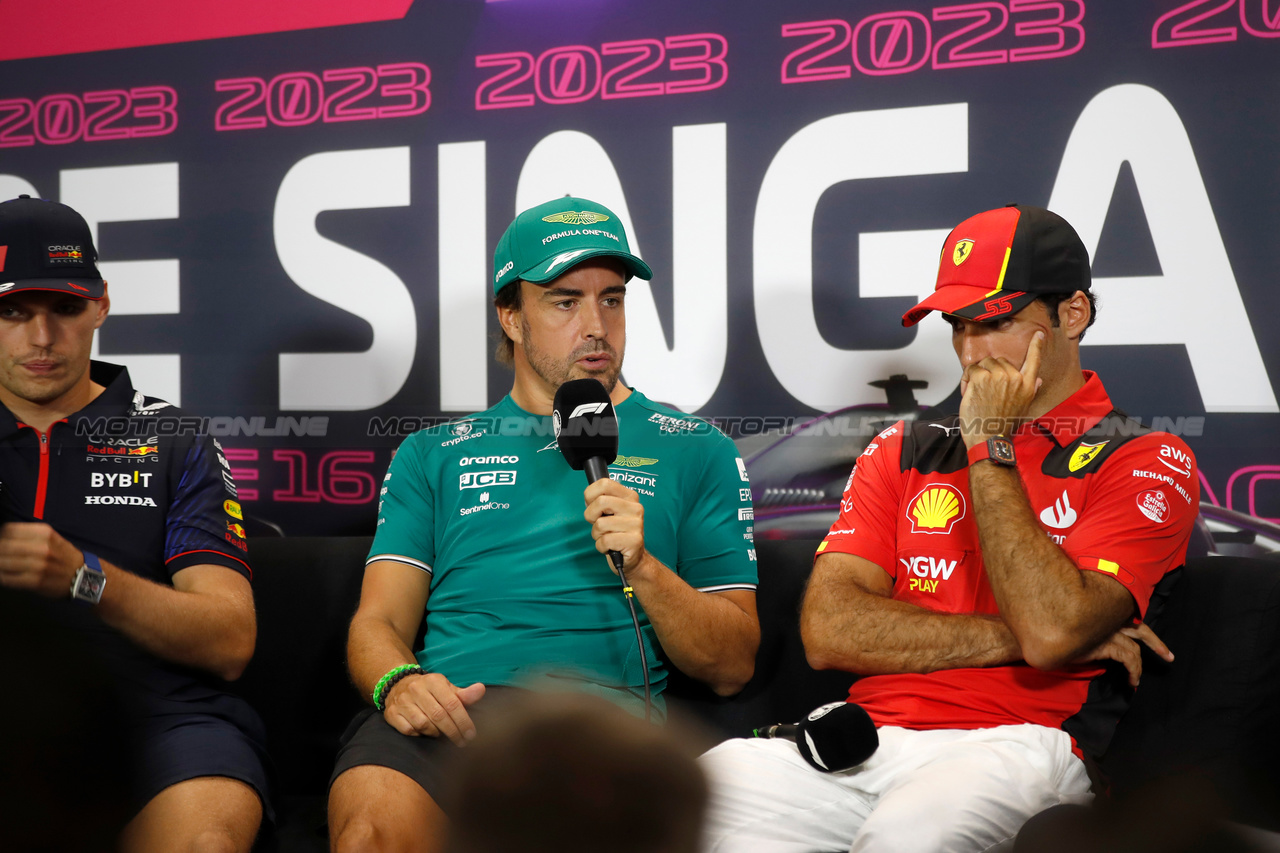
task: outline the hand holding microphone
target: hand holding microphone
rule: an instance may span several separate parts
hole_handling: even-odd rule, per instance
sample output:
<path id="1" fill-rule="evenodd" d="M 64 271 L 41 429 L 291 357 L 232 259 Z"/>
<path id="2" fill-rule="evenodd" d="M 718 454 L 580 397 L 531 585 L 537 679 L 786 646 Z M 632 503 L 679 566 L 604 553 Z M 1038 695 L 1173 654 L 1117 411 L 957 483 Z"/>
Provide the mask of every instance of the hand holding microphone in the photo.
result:
<path id="1" fill-rule="evenodd" d="M 559 447 L 566 462 L 575 470 L 585 470 L 589 485 L 585 494 L 588 505 L 584 515 L 591 524 L 597 550 L 606 554 L 622 584 L 635 632 L 644 684 L 645 720 L 650 720 L 652 708 L 649 667 L 634 602 L 634 592 L 627 578 L 627 571 L 637 566 L 644 555 L 643 536 L 643 508 L 635 492 L 616 483 L 608 476 L 608 465 L 616 459 L 618 447 L 618 422 L 608 393 L 598 380 L 586 378 L 565 382 L 557 389 L 553 404 L 553 425 Z"/>
<path id="2" fill-rule="evenodd" d="M 644 555 L 643 508 L 635 492 L 609 479 L 608 466 L 616 458 L 618 445 L 618 424 L 609 396 L 599 381 L 587 378 L 565 382 L 557 391 L 553 405 L 553 422 L 559 447 L 566 462 L 576 470 L 584 470 L 589 484 L 584 496 L 588 505 L 583 515 L 591 525 L 597 549 L 608 555 L 615 572 L 629 571 L 637 566 Z"/>

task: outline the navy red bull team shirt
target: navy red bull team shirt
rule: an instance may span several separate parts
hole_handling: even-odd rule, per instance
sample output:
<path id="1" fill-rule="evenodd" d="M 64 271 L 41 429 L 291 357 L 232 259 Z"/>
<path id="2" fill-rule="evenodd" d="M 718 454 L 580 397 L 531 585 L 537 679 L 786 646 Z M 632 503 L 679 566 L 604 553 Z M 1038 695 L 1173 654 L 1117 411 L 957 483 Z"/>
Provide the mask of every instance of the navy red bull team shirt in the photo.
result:
<path id="1" fill-rule="evenodd" d="M 52 425 L 46 434 L 20 422 L 0 405 L 0 522 L 46 522 L 80 550 L 87 550 L 125 570 L 167 586 L 177 572 L 194 565 L 218 565 L 251 579 L 242 511 L 226 459 L 216 439 L 199 432 L 200 419 L 186 416 L 177 408 L 134 391 L 125 367 L 92 361 L 90 378 L 106 389 L 80 411 Z M 157 659 L 101 623 L 90 606 L 69 600 L 57 603 L 61 620 L 92 634 L 104 657 L 139 689 L 126 698 L 140 701 L 150 712 L 173 713 L 225 699 L 221 681 L 211 675 Z"/>

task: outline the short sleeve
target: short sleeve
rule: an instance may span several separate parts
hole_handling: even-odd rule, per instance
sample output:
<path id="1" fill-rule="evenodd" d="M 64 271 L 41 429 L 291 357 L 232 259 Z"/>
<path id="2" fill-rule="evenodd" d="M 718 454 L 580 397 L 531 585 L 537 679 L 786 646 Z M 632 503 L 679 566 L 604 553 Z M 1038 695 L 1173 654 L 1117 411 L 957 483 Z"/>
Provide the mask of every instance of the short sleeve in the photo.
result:
<path id="1" fill-rule="evenodd" d="M 1106 465 L 1094 476 L 1080 521 L 1065 539 L 1061 547 L 1084 570 L 1100 572 L 1116 578 L 1133 596 L 1140 615 L 1144 615 L 1153 589 L 1164 574 L 1182 564 L 1198 510 L 1199 484 L 1195 459 L 1189 448 L 1178 437 L 1156 432 L 1131 441 L 1108 459 Z"/>
<path id="2" fill-rule="evenodd" d="M 885 570 L 892 578 L 896 575 L 896 530 L 903 478 L 900 463 L 905 425 L 901 421 L 876 436 L 857 461 L 844 491 L 839 516 L 818 548 L 818 554 L 837 552 L 861 556 Z"/>
<path id="3" fill-rule="evenodd" d="M 388 560 L 407 564 L 430 574 L 434 563 L 434 495 L 426 475 L 422 433 L 415 433 L 404 441 L 394 457 L 380 489 L 376 533 L 366 565 L 375 561 Z"/>
<path id="4" fill-rule="evenodd" d="M 752 540 L 753 516 L 749 482 L 744 464 L 731 440 L 717 432 L 713 443 L 704 457 L 701 469 L 692 489 L 683 496 L 684 511 L 677 537 L 677 573 L 693 587 L 705 592 L 717 592 L 732 589 L 756 590 L 757 576 L 754 544 Z"/>
<path id="5" fill-rule="evenodd" d="M 177 474 L 177 485 L 166 515 L 165 554 L 166 569 L 170 577 L 181 570 L 195 565 L 210 564 L 226 566 L 251 579 L 252 574 L 248 559 L 248 548 L 241 510 L 228 462 L 214 438 L 200 434 L 184 454 L 181 469 Z"/>

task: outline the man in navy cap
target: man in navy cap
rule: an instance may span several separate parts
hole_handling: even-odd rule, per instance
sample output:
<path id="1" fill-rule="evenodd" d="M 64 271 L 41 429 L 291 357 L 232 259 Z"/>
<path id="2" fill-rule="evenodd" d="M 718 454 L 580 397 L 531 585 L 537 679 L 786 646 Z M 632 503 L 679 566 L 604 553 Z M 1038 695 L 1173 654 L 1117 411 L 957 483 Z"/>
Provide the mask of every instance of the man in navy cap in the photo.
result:
<path id="1" fill-rule="evenodd" d="M 256 627 L 241 509 L 221 449 L 208 436 L 157 429 L 159 418 L 179 418 L 178 409 L 134 390 L 124 367 L 89 360 L 93 335 L 108 316 L 110 303 L 88 226 L 80 215 L 63 204 L 24 196 L 0 204 L 0 566 L 0 586 L 29 596 L 29 606 L 48 608 L 53 622 L 90 639 L 111 672 L 131 731 L 101 731 L 99 738 L 130 739 L 139 749 L 134 768 L 121 768 L 120 777 L 131 779 L 136 813 L 120 837 L 124 851 L 166 851 L 186 849 L 250 850 L 263 815 L 266 790 L 260 720 L 247 705 L 224 688 L 244 670 L 254 650 Z M 56 702 L 60 680 L 75 677 L 72 661 L 65 672 L 50 672 L 47 685 L 9 685 L 14 690 Z M 64 806 L 74 816 L 77 802 Z"/>

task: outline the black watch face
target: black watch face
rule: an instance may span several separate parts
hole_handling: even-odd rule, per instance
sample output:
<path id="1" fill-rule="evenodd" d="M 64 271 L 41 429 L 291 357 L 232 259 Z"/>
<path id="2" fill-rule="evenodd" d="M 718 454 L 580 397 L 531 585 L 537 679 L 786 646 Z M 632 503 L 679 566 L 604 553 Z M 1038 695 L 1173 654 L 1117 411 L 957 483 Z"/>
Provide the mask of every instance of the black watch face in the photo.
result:
<path id="1" fill-rule="evenodd" d="M 989 440 L 989 455 L 991 459 L 999 464 L 1006 465 L 1015 465 L 1015 457 L 1012 443 L 1006 439 L 1000 438 L 994 438 Z"/>
<path id="2" fill-rule="evenodd" d="M 100 600 L 105 583 L 105 575 L 82 569 L 79 575 L 74 597 L 80 600 L 96 603 Z"/>

